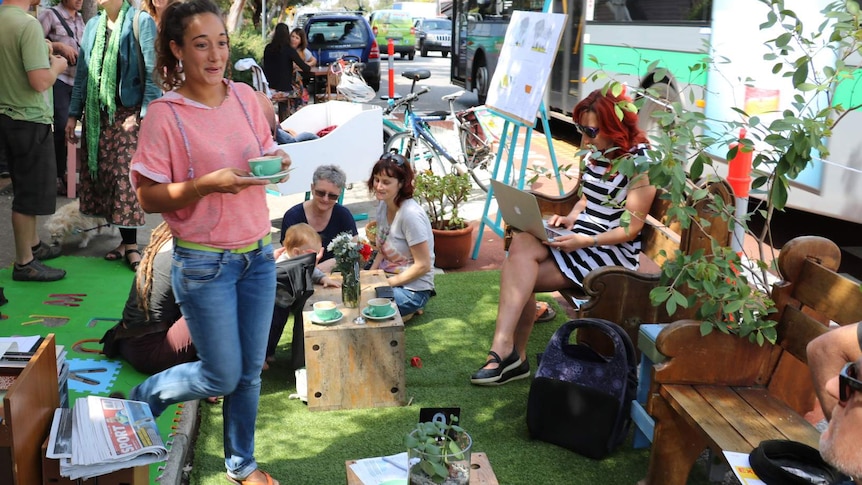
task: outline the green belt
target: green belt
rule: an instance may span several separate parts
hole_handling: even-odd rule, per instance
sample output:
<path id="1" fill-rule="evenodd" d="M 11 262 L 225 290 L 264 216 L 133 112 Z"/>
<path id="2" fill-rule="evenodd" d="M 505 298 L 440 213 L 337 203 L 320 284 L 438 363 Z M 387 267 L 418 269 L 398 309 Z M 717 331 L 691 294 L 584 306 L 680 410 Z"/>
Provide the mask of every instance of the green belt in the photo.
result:
<path id="1" fill-rule="evenodd" d="M 272 238 L 271 234 L 268 234 L 261 239 L 241 248 L 227 249 L 217 248 L 179 239 L 174 240 L 177 247 L 202 251 L 219 253 L 226 252 L 238 254 L 244 254 L 258 249 L 263 246 L 271 244 Z"/>

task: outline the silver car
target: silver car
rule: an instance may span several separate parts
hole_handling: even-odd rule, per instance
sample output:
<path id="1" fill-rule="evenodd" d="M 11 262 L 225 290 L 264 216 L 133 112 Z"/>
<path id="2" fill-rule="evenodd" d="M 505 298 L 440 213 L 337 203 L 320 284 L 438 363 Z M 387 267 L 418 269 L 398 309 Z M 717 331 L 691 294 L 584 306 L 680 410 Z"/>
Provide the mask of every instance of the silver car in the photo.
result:
<path id="1" fill-rule="evenodd" d="M 450 20 L 443 18 L 433 18 L 431 19 L 416 19 L 414 24 L 416 35 L 416 48 L 422 57 L 427 57 L 429 51 L 440 51 L 443 57 L 447 57 L 451 49 L 452 24 Z"/>

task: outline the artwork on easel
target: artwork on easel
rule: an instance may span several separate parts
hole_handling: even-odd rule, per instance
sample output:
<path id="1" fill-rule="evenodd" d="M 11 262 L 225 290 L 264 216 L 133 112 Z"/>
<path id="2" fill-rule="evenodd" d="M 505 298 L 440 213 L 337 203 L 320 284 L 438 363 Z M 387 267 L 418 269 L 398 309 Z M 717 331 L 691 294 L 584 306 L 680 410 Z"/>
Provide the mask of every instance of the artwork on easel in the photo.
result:
<path id="1" fill-rule="evenodd" d="M 496 111 L 528 126 L 534 126 L 537 113 L 545 91 L 567 17 L 567 14 L 559 14 L 539 12 L 514 11 L 507 32 L 495 72 L 490 84 L 486 105 Z"/>

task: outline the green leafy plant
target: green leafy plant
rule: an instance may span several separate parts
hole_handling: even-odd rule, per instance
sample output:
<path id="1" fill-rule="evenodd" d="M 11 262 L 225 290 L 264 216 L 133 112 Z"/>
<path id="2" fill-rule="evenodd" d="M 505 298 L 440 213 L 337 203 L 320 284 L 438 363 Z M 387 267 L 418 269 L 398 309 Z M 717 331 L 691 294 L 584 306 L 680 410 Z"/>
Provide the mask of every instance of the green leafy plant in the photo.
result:
<path id="1" fill-rule="evenodd" d="M 472 189 L 471 181 L 468 174 L 454 174 L 450 173 L 442 176 L 429 172 L 421 172 L 416 175 L 414 196 L 424 205 L 433 229 L 444 230 L 464 229 L 467 225 L 466 221 L 459 215 L 459 210 L 462 204 L 466 202 Z"/>
<path id="2" fill-rule="evenodd" d="M 458 418 L 452 414 L 449 422 L 436 421 L 419 423 L 404 439 L 404 444 L 408 449 L 411 461 L 409 476 L 420 472 L 438 484 L 447 483 L 450 478 L 466 474 L 469 478 L 469 468 L 465 470 L 452 469 L 458 465 L 454 462 L 465 460 L 472 442 L 469 436 L 464 429 L 457 425 Z"/>

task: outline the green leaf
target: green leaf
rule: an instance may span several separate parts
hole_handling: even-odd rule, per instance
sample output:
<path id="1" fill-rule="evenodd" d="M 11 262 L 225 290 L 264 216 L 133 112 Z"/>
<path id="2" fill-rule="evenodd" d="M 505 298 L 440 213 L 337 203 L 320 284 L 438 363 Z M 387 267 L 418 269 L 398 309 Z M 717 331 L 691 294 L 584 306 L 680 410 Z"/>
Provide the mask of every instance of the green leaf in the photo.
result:
<path id="1" fill-rule="evenodd" d="M 705 336 L 709 334 L 713 331 L 714 327 L 713 324 L 707 321 L 702 321 L 700 325 L 700 332 L 701 336 Z"/>

